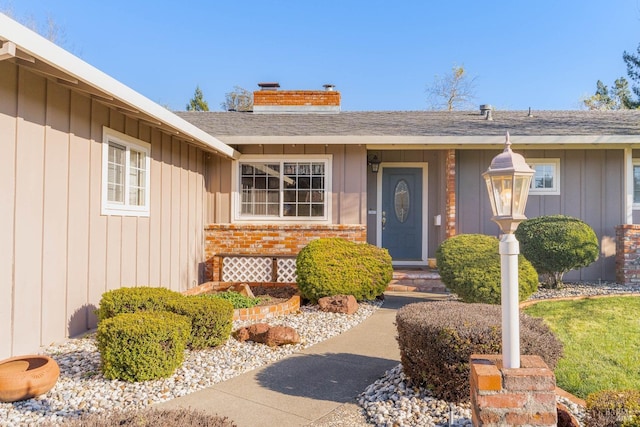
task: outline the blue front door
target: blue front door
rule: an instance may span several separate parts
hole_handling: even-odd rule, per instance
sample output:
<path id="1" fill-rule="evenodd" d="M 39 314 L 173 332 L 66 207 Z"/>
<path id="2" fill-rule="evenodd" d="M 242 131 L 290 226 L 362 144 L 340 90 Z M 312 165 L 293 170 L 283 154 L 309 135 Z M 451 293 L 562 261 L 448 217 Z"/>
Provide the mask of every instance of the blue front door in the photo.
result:
<path id="1" fill-rule="evenodd" d="M 387 249 L 395 262 L 409 261 L 414 262 L 423 260 L 422 247 L 423 232 L 422 227 L 422 172 L 422 168 L 410 168 L 391 167 L 382 169 L 382 247 Z"/>

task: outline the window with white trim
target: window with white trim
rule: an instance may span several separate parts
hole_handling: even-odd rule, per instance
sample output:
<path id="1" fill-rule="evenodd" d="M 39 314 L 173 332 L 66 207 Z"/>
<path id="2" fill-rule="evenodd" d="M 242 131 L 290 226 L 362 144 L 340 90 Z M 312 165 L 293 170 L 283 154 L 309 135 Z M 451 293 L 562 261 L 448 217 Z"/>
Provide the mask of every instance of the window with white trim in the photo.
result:
<path id="1" fill-rule="evenodd" d="M 535 172 L 531 182 L 529 194 L 534 195 L 560 195 L 560 159 L 527 159 L 527 162 Z"/>
<path id="2" fill-rule="evenodd" d="M 330 156 L 296 157 L 279 156 L 275 157 L 263 156 L 254 159 L 250 156 L 246 156 L 238 162 L 238 192 L 236 212 L 236 220 L 328 220 L 330 207 L 329 201 L 330 177 Z"/>
<path id="3" fill-rule="evenodd" d="M 640 209 L 640 159 L 634 159 L 633 162 L 633 209 Z"/>
<path id="4" fill-rule="evenodd" d="M 102 179 L 102 215 L 149 216 L 150 182 L 150 144 L 144 142 L 107 128 L 103 128 Z"/>

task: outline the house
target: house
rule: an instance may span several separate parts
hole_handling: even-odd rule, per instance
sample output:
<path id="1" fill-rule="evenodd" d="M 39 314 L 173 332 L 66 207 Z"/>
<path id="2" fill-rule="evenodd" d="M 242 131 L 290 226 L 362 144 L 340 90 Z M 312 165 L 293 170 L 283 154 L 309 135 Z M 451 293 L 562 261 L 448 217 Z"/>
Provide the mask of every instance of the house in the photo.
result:
<path id="1" fill-rule="evenodd" d="M 300 229 L 311 227 L 320 234 L 324 227 L 366 228 L 366 242 L 388 248 L 397 266 L 425 266 L 445 238 L 462 233 L 500 234 L 497 225 L 491 221 L 492 212 L 481 175 L 504 146 L 506 132 L 510 132 L 514 150 L 523 155 L 535 170 L 526 210 L 527 217 L 562 214 L 581 218 L 595 230 L 601 245 L 601 259 L 588 267 L 566 274 L 565 280 L 637 282 L 637 271 L 633 269 L 622 279 L 616 276 L 624 267 L 616 268 L 616 243 L 628 241 L 640 216 L 640 111 L 599 112 L 585 111 L 494 111 L 487 105 L 480 111 L 446 112 L 340 112 L 339 108 L 328 111 L 324 105 L 340 97 L 331 85 L 323 96 L 323 91 L 284 91 L 275 83 L 254 92 L 254 112 L 183 112 L 179 115 L 242 153 L 238 159 L 230 161 L 232 174 L 224 193 L 229 195 L 228 208 L 217 224 L 207 229 L 207 259 L 215 259 L 217 254 L 266 252 L 264 236 L 278 235 L 289 246 L 267 250 L 283 255 L 295 244 Z M 316 188 L 286 171 L 289 166 L 322 164 L 325 172 L 318 184 L 326 195 L 325 199 L 315 199 Z M 283 190 L 284 198 L 274 203 L 272 212 L 264 199 L 277 189 Z M 246 248 L 229 237 L 229 229 L 244 239 L 250 235 L 254 243 Z M 274 187 L 258 179 L 257 171 L 269 167 Z M 631 248 L 618 248 L 618 262 L 630 257 Z M 298 204 L 298 215 L 289 213 L 290 204 Z M 275 170 L 287 181 L 278 182 Z"/>
<path id="2" fill-rule="evenodd" d="M 431 112 L 341 112 L 339 92 L 330 84 L 322 90 L 281 91 L 276 83 L 263 85 L 254 95 L 254 112 L 172 113 L 0 13 L 0 317 L 0 358 L 36 351 L 38 347 L 79 334 L 96 326 L 94 312 L 103 292 L 123 286 L 151 285 L 182 291 L 209 280 L 231 280 L 224 275 L 248 275 L 246 280 L 291 280 L 295 275 L 294 255 L 313 238 L 336 236 L 389 248 L 397 266 L 424 266 L 445 238 L 460 233 L 498 234 L 480 176 L 503 145 L 506 131 L 511 131 L 514 150 L 524 155 L 537 171 L 527 209 L 527 216 L 561 213 L 582 218 L 597 231 L 604 254 L 598 262 L 566 277 L 575 280 L 616 280 L 616 259 L 629 259 L 626 249 L 616 249 L 616 243 L 628 241 L 640 217 L 640 113 L 634 112 Z"/>

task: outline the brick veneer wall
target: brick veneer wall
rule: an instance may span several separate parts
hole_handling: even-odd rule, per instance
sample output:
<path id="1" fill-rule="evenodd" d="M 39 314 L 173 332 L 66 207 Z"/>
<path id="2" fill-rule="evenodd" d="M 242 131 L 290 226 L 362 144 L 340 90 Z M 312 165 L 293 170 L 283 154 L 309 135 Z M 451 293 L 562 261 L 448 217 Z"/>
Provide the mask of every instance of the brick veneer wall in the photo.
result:
<path id="1" fill-rule="evenodd" d="M 635 285 L 640 284 L 640 225 L 634 224 L 625 224 L 616 227 L 616 282 L 620 284 L 629 285 Z"/>
<path id="2" fill-rule="evenodd" d="M 539 356 L 521 355 L 521 368 L 512 369 L 502 368 L 502 355 L 472 355 L 470 359 L 470 377 L 472 416 L 473 426 L 518 426 L 522 425 L 541 426 L 557 426 L 557 414 L 555 388 L 556 384 L 555 377 L 553 373 Z"/>
<path id="3" fill-rule="evenodd" d="M 445 215 L 445 233 L 447 239 L 456 235 L 456 175 L 455 171 L 456 165 L 456 161 L 455 150 L 451 149 L 447 151 L 446 164 L 446 192 Z"/>
<path id="4" fill-rule="evenodd" d="M 309 105 L 316 106 L 340 106 L 340 92 L 336 91 L 308 90 L 258 90 L 253 93 L 254 98 L 253 103 L 254 107 L 257 106 L 305 106 Z"/>
<path id="5" fill-rule="evenodd" d="M 366 242 L 366 226 L 358 224 L 350 225 L 289 225 L 267 224 L 260 225 L 254 224 L 213 224 L 205 227 L 205 255 L 206 259 L 205 272 L 207 281 L 220 281 L 219 273 L 220 259 L 219 254 L 230 255 L 255 255 L 296 256 L 301 249 L 314 239 L 328 237 L 338 237 L 357 242 Z"/>

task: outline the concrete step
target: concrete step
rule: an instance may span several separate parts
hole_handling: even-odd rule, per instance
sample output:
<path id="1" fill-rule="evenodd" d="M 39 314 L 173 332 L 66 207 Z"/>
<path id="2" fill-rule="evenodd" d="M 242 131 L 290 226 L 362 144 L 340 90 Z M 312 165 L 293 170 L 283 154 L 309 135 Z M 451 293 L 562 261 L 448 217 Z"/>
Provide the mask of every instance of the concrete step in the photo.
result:
<path id="1" fill-rule="evenodd" d="M 436 269 L 421 268 L 419 269 L 394 269 L 393 277 L 386 290 L 393 291 L 420 292 L 443 293 L 448 292 L 445 286 L 442 282 L 439 274 Z"/>

